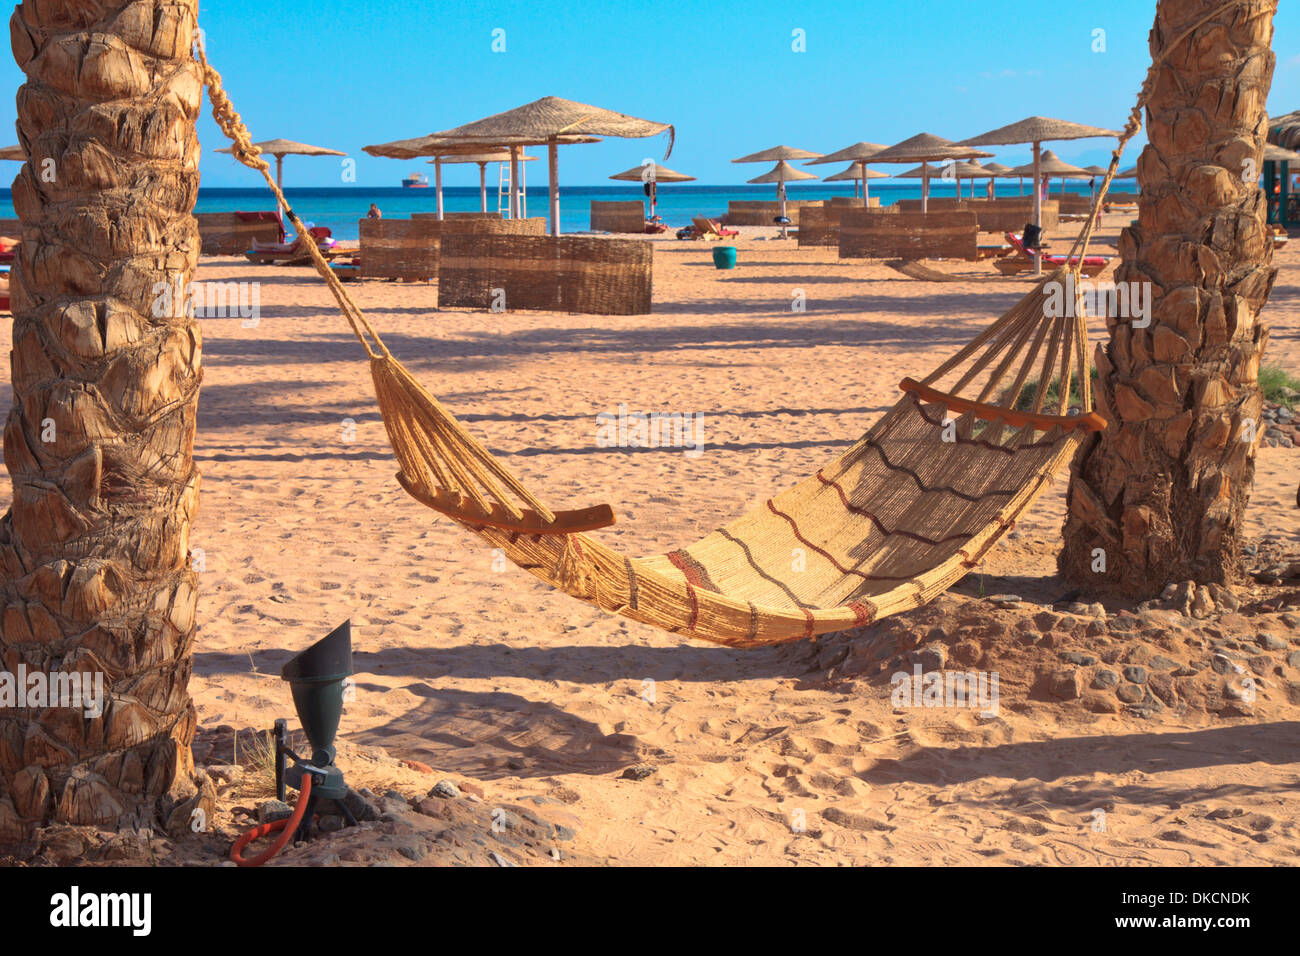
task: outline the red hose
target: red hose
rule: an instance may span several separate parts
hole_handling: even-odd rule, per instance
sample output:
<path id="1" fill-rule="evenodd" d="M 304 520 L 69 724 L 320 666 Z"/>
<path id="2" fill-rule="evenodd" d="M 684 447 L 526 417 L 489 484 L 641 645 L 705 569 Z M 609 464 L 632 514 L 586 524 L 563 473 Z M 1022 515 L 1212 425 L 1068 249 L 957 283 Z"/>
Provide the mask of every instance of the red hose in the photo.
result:
<path id="1" fill-rule="evenodd" d="M 232 848 L 230 858 L 239 866 L 261 866 L 282 850 L 297 830 L 306 811 L 312 785 L 312 775 L 306 772 L 303 776 L 302 787 L 293 813 L 290 818 L 260 825 L 248 831 L 237 840 Z M 283 830 L 282 834 L 270 848 L 252 859 L 245 859 L 241 853 L 251 842 L 279 830 Z"/>

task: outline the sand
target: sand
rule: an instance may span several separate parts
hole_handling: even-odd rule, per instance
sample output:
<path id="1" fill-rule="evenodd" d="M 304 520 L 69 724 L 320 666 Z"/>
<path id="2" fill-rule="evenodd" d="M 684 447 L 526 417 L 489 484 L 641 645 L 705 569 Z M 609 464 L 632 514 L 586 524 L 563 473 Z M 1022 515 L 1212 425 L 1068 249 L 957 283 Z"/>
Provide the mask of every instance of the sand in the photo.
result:
<path id="1" fill-rule="evenodd" d="M 828 680 L 811 644 L 738 652 L 662 633 L 572 601 L 492 555 L 477 539 L 410 499 L 394 481 L 395 465 L 373 402 L 365 359 L 313 272 L 205 258 L 199 280 L 260 282 L 261 320 L 249 329 L 236 317 L 203 320 L 205 375 L 195 455 L 204 480 L 193 544 L 202 567 L 194 693 L 201 727 L 265 728 L 293 711 L 278 672 L 286 658 L 348 617 L 353 621 L 357 687 L 340 732 L 346 747 L 428 766 L 393 778 L 412 791 L 444 778 L 478 783 L 488 805 L 536 796 L 558 801 L 574 822 L 573 858 L 620 864 L 1154 864 L 1296 862 L 1300 736 L 1283 702 L 1254 716 L 1086 714 L 1046 703 L 1004 708 L 993 722 L 961 710 L 895 712 L 881 682 Z M 988 263 L 954 269 L 971 280 L 946 284 L 909 279 L 886 267 L 762 238 L 772 231 L 753 228 L 738 242 L 740 268 L 715 271 L 705 242 L 657 242 L 653 314 L 630 317 L 436 311 L 436 285 L 370 281 L 349 287 L 395 353 L 553 506 L 611 502 L 620 523 L 596 534 L 633 554 L 658 553 L 690 542 L 830 461 L 896 399 L 898 379 L 925 373 L 1023 295 L 1028 282 L 999 278 Z M 959 590 L 958 602 L 1005 590 L 1048 603 L 1065 588 L 1053 575 L 1066 484 L 1062 480 Z M 629 409 L 701 414 L 704 452 L 597 448 L 596 413 Z M 1262 448 L 1247 534 L 1294 549 L 1300 449 Z M 1266 317 L 1273 329 L 1266 361 L 1300 373 L 1298 251 L 1287 250 Z M 1103 241 L 1128 218 L 1108 216 Z"/>

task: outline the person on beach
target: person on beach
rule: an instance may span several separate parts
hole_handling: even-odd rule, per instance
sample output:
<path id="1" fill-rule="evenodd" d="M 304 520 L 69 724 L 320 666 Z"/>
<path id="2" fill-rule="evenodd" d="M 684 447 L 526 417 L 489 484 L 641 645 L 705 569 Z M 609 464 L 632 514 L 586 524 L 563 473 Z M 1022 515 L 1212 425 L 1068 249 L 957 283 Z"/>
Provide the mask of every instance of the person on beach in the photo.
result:
<path id="1" fill-rule="evenodd" d="M 375 203 L 371 203 L 368 211 L 366 215 L 368 219 L 382 219 L 382 213 Z"/>

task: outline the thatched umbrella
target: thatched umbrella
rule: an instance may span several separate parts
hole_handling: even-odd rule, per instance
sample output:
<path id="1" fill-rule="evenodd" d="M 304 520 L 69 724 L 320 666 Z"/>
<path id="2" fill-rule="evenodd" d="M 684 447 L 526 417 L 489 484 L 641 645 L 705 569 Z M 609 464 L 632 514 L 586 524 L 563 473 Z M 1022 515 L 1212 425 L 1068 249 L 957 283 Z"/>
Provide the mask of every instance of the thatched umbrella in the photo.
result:
<path id="1" fill-rule="evenodd" d="M 1264 160 L 1274 162 L 1291 162 L 1300 161 L 1300 154 L 1292 150 L 1275 145 L 1271 143 L 1267 143 L 1264 152 Z M 7 158 L 11 158 L 3 155 L 3 151 L 0 151 L 0 159 Z"/>
<path id="2" fill-rule="evenodd" d="M 283 160 L 286 155 L 325 156 L 347 156 L 345 152 L 301 143 L 280 138 L 252 144 L 262 154 L 274 155 L 276 162 L 276 183 L 283 190 Z M 234 152 L 234 146 L 218 149 L 217 152 L 230 154 Z M 283 212 L 277 204 L 277 213 L 283 225 Z"/>
<path id="3" fill-rule="evenodd" d="M 860 162 L 851 163 L 841 172 L 823 177 L 823 182 L 854 181 L 856 198 L 859 194 L 859 186 L 864 205 L 868 203 L 867 180 L 873 178 L 889 178 L 889 175 L 875 170 L 869 170 Z"/>
<path id="4" fill-rule="evenodd" d="M 748 181 L 751 184 L 764 184 L 773 183 L 777 184 L 777 193 L 781 206 L 781 219 L 785 220 L 787 216 L 785 182 L 819 178 L 814 174 L 805 172 L 792 167 L 785 159 L 776 162 L 773 168 L 768 172 Z M 787 223 L 783 221 L 781 225 L 781 238 L 787 238 Z"/>
<path id="5" fill-rule="evenodd" d="M 486 167 L 491 162 L 510 162 L 511 156 L 508 150 L 460 154 L 452 153 L 438 155 L 427 162 L 435 166 L 436 211 L 439 219 L 443 218 L 443 199 L 441 175 L 441 166 L 448 164 L 476 163 L 479 167 L 480 177 L 480 212 L 487 212 Z M 536 161 L 538 157 L 524 155 L 520 157 L 520 162 Z"/>
<path id="6" fill-rule="evenodd" d="M 1126 169 L 1117 171 L 1115 178 L 1120 179 L 1136 178 L 1137 172 L 1135 165 Z"/>
<path id="7" fill-rule="evenodd" d="M 1120 135 L 1117 131 L 1038 116 L 1031 116 L 1023 120 L 962 141 L 962 145 L 973 146 L 1032 144 L 1033 151 L 1034 207 L 1034 223 L 1041 227 L 1041 193 L 1038 187 L 1041 146 L 1043 142 L 1099 137 L 1116 137 Z M 1035 256 L 1035 275 L 1041 274 L 1041 264 Z"/>
<path id="8" fill-rule="evenodd" d="M 1046 150 L 1037 158 L 1036 162 L 1019 167 L 1014 171 L 1023 175 L 1039 175 L 1045 184 L 1058 177 L 1061 179 L 1061 194 L 1064 194 L 1064 179 L 1084 179 L 1091 178 L 1093 174 L 1082 168 L 1063 161 L 1052 150 Z M 1041 196 L 1037 186 L 1039 180 L 1035 177 L 1035 195 Z"/>
<path id="9" fill-rule="evenodd" d="M 988 180 L 989 184 L 998 176 L 998 172 L 990 170 L 977 161 L 972 160 L 954 164 L 953 171 L 957 178 L 957 196 L 960 201 L 961 195 L 960 183 L 962 179 L 971 180 L 971 198 L 974 199 L 974 180 L 983 178 Z"/>
<path id="10" fill-rule="evenodd" d="M 671 125 L 644 120 L 605 109 L 552 96 L 547 96 L 519 107 L 458 127 L 418 139 L 364 147 L 372 155 L 408 158 L 414 155 L 433 155 L 451 147 L 475 146 L 480 149 L 508 146 L 514 155 L 521 147 L 546 145 L 548 149 L 551 234 L 559 236 L 558 145 L 576 142 L 592 142 L 594 137 L 642 138 L 668 131 L 670 139 L 665 158 L 671 153 L 674 129 Z M 517 195 L 512 187 L 512 216 L 518 216 Z M 518 181 L 518 164 L 512 161 L 512 184 Z"/>
<path id="11" fill-rule="evenodd" d="M 993 178 L 1020 178 L 1021 186 L 1021 192 L 1023 192 L 1023 177 L 1018 177 L 1012 168 L 1003 164 L 994 162 L 983 164 L 983 168 L 994 175 L 990 180 L 990 192 L 993 193 Z"/>
<path id="12" fill-rule="evenodd" d="M 612 180 L 641 182 L 645 185 L 649 203 L 649 212 L 647 219 L 654 219 L 657 200 L 657 183 L 662 182 L 678 182 L 695 181 L 696 177 L 681 173 L 664 167 L 657 163 L 649 162 L 609 177 Z"/>
<path id="13" fill-rule="evenodd" d="M 0 160 L 26 162 L 26 153 L 20 145 L 13 145 L 0 148 Z"/>
<path id="14" fill-rule="evenodd" d="M 840 176 L 835 178 L 847 179 L 853 178 L 862 180 L 862 198 L 864 207 L 868 205 L 867 179 L 885 177 L 889 174 L 867 171 L 865 165 L 873 156 L 887 147 L 883 144 L 859 142 L 838 151 L 807 161 L 804 165 L 811 165 L 844 162 L 852 162 L 858 171 L 855 177 Z M 834 177 L 824 177 L 828 181 Z"/>
<path id="15" fill-rule="evenodd" d="M 929 173 L 927 164 L 932 161 L 953 160 L 965 160 L 989 157 L 993 154 L 956 144 L 949 140 L 926 133 L 921 133 L 872 155 L 869 161 L 874 164 L 881 163 L 922 163 L 922 212 L 928 212 Z"/>
<path id="16" fill-rule="evenodd" d="M 1300 111 L 1294 111 L 1281 116 L 1269 118 L 1267 140 L 1271 143 L 1286 148 L 1292 148 L 1300 145 Z"/>

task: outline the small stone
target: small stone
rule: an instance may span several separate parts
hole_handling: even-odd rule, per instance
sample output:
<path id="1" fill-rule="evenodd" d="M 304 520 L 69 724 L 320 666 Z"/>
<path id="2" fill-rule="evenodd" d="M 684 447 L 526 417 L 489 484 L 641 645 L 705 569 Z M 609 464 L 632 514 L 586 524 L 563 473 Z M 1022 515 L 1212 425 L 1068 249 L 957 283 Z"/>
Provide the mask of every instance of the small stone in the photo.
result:
<path id="1" fill-rule="evenodd" d="M 1080 697 L 1083 689 L 1083 676 L 1079 670 L 1072 668 L 1067 668 L 1054 671 L 1049 680 L 1049 690 L 1055 697 L 1065 700 L 1072 700 Z"/>
<path id="2" fill-rule="evenodd" d="M 428 855 L 428 849 L 424 842 L 419 840 L 409 840 L 403 842 L 396 847 L 398 853 L 410 860 L 415 861 L 421 860 Z"/>
<path id="3" fill-rule="evenodd" d="M 283 801 L 276 799 L 262 801 L 257 807 L 258 822 L 264 824 L 290 818 L 293 814 L 293 808 Z"/>
<path id="4" fill-rule="evenodd" d="M 1108 696 L 1090 694 L 1084 696 L 1082 701 L 1084 708 L 1091 712 L 1101 714 L 1113 714 L 1118 713 L 1120 709 L 1119 704 Z"/>
<path id="5" fill-rule="evenodd" d="M 1288 625 L 1288 627 L 1295 629 L 1300 629 L 1300 615 L 1288 612 L 1281 615 L 1281 620 Z"/>
<path id="6" fill-rule="evenodd" d="M 1146 696 L 1145 691 L 1141 686 L 1134 684 L 1122 684 L 1117 689 L 1116 694 L 1119 699 L 1125 703 L 1134 704 L 1138 703 Z"/>
<path id="7" fill-rule="evenodd" d="M 1212 658 L 1211 663 L 1211 667 L 1214 672 L 1221 675 L 1225 674 L 1231 669 L 1232 665 L 1228 657 L 1221 653 L 1216 653 Z"/>
<path id="8" fill-rule="evenodd" d="M 1119 676 L 1113 671 L 1105 669 L 1099 669 L 1095 674 L 1093 679 L 1092 686 L 1097 689 L 1110 689 L 1116 687 L 1119 683 Z"/>
<path id="9" fill-rule="evenodd" d="M 1061 658 L 1067 662 L 1082 666 L 1090 666 L 1095 664 L 1099 661 L 1095 656 L 1076 651 L 1071 651 L 1062 653 Z"/>
<path id="10" fill-rule="evenodd" d="M 1125 679 L 1135 684 L 1144 684 L 1147 680 L 1147 672 L 1145 667 L 1138 665 L 1131 665 L 1125 667 L 1123 672 Z"/>
<path id="11" fill-rule="evenodd" d="M 461 792 L 455 783 L 447 779 L 439 781 L 428 792 L 428 796 L 446 799 L 455 799 L 461 797 Z"/>
<path id="12" fill-rule="evenodd" d="M 243 777 L 244 771 L 241 766 L 234 764 L 215 764 L 204 768 L 210 775 L 228 784 L 238 783 Z"/>
<path id="13" fill-rule="evenodd" d="M 1287 655 L 1287 665 L 1293 668 L 1300 669 L 1300 651 L 1294 651 Z"/>
<path id="14" fill-rule="evenodd" d="M 952 655 L 957 663 L 967 666 L 971 666 L 977 663 L 981 658 L 983 651 L 979 643 L 973 640 L 967 640 L 956 643 L 952 649 Z"/>
<path id="15" fill-rule="evenodd" d="M 380 811 L 372 799 L 373 795 L 369 790 L 357 791 L 349 788 L 343 799 L 343 803 L 358 821 L 363 822 L 379 820 Z"/>
<path id="16" fill-rule="evenodd" d="M 1107 618 L 1105 607 L 1098 602 L 1088 605 L 1088 614 L 1094 618 L 1104 620 Z"/>
<path id="17" fill-rule="evenodd" d="M 516 867 L 519 865 L 511 860 L 492 850 L 489 855 L 493 862 L 500 867 Z"/>
<path id="18" fill-rule="evenodd" d="M 1173 671 L 1180 667 L 1179 663 L 1163 655 L 1155 655 L 1147 663 L 1153 670 L 1162 671 Z"/>
<path id="19" fill-rule="evenodd" d="M 643 780 L 658 772 L 656 766 L 645 764 L 641 764 L 626 768 L 621 775 L 622 778 L 637 781 Z"/>
<path id="20" fill-rule="evenodd" d="M 987 597 L 987 601 L 992 604 L 999 607 L 1011 608 L 1018 607 L 1022 601 L 1021 596 L 1009 593 L 992 595 Z"/>
<path id="21" fill-rule="evenodd" d="M 1062 621 L 1061 617 L 1053 612 L 1044 610 L 1035 615 L 1032 619 L 1035 626 L 1042 632 L 1047 632 L 1058 628 Z"/>
<path id="22" fill-rule="evenodd" d="M 946 663 L 947 655 L 947 647 L 942 644 L 931 644 L 912 652 L 910 656 L 912 663 L 921 665 L 923 672 L 938 671 L 943 669 Z"/>
<path id="23" fill-rule="evenodd" d="M 1270 633 L 1264 632 L 1258 635 L 1257 642 L 1261 648 L 1271 651 L 1276 651 L 1285 650 L 1288 646 L 1286 641 Z"/>

